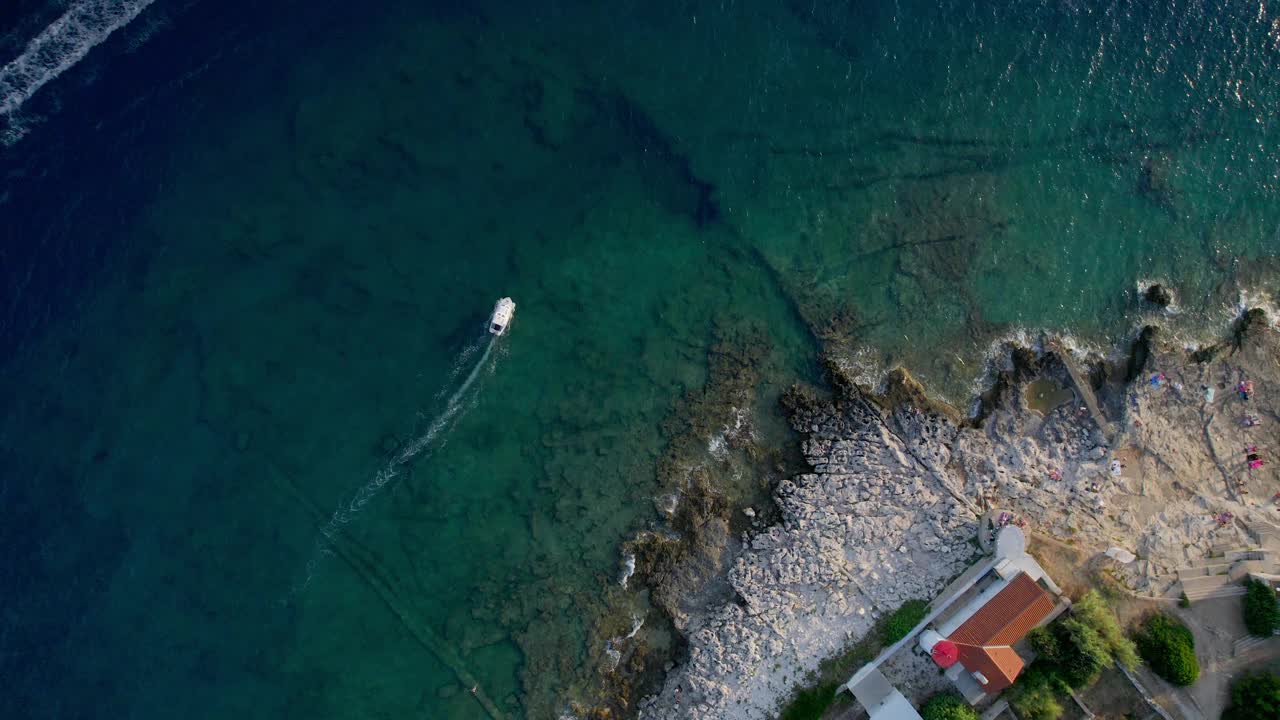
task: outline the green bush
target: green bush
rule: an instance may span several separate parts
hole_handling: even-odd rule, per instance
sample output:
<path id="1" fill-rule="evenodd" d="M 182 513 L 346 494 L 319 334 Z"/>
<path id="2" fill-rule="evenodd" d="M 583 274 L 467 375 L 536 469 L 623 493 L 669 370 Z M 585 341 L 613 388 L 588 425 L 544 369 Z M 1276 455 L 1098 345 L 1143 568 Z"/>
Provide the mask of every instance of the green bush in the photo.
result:
<path id="1" fill-rule="evenodd" d="M 1138 663 L 1137 651 L 1132 641 L 1125 637 L 1114 614 L 1098 593 L 1091 590 L 1075 604 L 1070 615 L 1053 623 L 1047 627 L 1034 629 L 1027 636 L 1028 642 L 1038 655 L 1037 664 L 1052 670 L 1059 681 L 1070 687 L 1080 688 L 1091 684 L 1102 670 L 1119 662 L 1127 667 L 1132 667 Z"/>
<path id="2" fill-rule="evenodd" d="M 1063 713 L 1063 700 L 1073 687 L 1083 687 L 1092 683 L 1104 667 L 1112 667 L 1117 661 L 1129 668 L 1138 663 L 1137 649 L 1132 641 L 1125 637 L 1113 612 L 1097 591 L 1090 591 L 1074 604 L 1070 615 L 1043 628 L 1037 628 L 1028 633 L 1027 640 L 1038 656 L 1008 691 L 1008 699 L 1021 720 L 1057 720 Z"/>
<path id="3" fill-rule="evenodd" d="M 1057 676 L 1072 688 L 1080 688 L 1091 684 L 1104 667 L 1112 666 L 1113 662 L 1105 641 L 1097 631 L 1077 618 L 1071 617 L 1056 622 L 1027 636 L 1029 643 L 1039 656 L 1038 661 L 1053 669 Z"/>
<path id="4" fill-rule="evenodd" d="M 1082 688 L 1095 681 L 1101 670 L 1114 664 L 1106 642 L 1098 631 L 1078 618 L 1072 617 L 1058 623 L 1060 655 L 1057 660 L 1062 676 L 1071 687 Z"/>
<path id="5" fill-rule="evenodd" d="M 1261 636 L 1272 636 L 1280 626 L 1280 604 L 1277 600 L 1275 591 L 1266 583 L 1251 579 L 1246 582 L 1246 594 L 1244 600 L 1244 623 L 1251 634 Z"/>
<path id="6" fill-rule="evenodd" d="M 1200 670 L 1195 653 L 1194 639 L 1190 630 L 1178 620 L 1166 614 L 1155 614 L 1147 617 L 1135 637 L 1138 651 L 1153 671 L 1175 685 L 1184 686 L 1190 685 L 1198 679 Z"/>
<path id="7" fill-rule="evenodd" d="M 1108 650 L 1108 657 L 1128 668 L 1134 668 L 1138 663 L 1137 650 L 1133 642 L 1126 637 L 1114 613 L 1097 591 L 1091 590 L 1073 605 L 1071 615 L 1093 629 L 1100 635 Z M 1109 659 L 1104 665 L 1111 666 Z"/>
<path id="8" fill-rule="evenodd" d="M 1231 704 L 1222 715 L 1222 720 L 1274 720 L 1280 717 L 1280 676 L 1270 673 L 1248 675 L 1238 680 L 1231 687 Z"/>
<path id="9" fill-rule="evenodd" d="M 782 711 L 779 720 L 819 720 L 836 697 L 837 684 L 828 683 L 819 686 L 800 690 Z"/>
<path id="10" fill-rule="evenodd" d="M 1038 627 L 1031 630 L 1027 636 L 1028 644 L 1038 655 L 1047 659 L 1056 661 L 1061 655 L 1061 647 L 1056 634 L 1047 627 Z"/>
<path id="11" fill-rule="evenodd" d="M 890 645 L 907 636 L 916 625 L 928 614 L 928 601 L 916 599 L 907 601 L 884 620 L 882 637 L 885 645 Z"/>
<path id="12" fill-rule="evenodd" d="M 1059 699 L 1067 694 L 1069 688 L 1058 672 L 1048 663 L 1038 660 L 1023 672 L 1013 687 L 1007 691 L 1007 697 L 1014 710 L 1022 720 L 1057 720 L 1063 713 L 1063 707 Z"/>
<path id="13" fill-rule="evenodd" d="M 978 714 L 974 708 L 958 695 L 954 693 L 945 692 L 933 695 L 921 708 L 920 714 L 923 720 L 978 720 Z"/>

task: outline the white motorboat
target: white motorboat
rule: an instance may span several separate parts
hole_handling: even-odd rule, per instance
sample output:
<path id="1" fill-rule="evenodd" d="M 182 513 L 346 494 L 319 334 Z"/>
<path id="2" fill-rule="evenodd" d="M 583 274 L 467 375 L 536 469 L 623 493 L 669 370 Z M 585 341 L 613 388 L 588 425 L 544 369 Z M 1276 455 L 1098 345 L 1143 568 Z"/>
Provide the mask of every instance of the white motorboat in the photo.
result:
<path id="1" fill-rule="evenodd" d="M 496 303 L 489 322 L 489 332 L 495 335 L 500 336 L 504 334 L 512 320 L 516 305 L 510 297 L 503 297 Z"/>

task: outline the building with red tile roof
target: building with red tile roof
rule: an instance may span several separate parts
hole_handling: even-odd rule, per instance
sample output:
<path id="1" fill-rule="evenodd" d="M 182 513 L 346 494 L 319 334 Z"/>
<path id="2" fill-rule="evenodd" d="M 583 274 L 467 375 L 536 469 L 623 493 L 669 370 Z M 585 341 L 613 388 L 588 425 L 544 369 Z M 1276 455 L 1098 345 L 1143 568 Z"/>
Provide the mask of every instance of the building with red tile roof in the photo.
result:
<path id="1" fill-rule="evenodd" d="M 1011 648 L 1053 612 L 1057 604 L 1052 595 L 1027 574 L 1020 573 L 944 638 L 958 647 L 958 663 L 972 674 L 985 693 L 997 692 L 1010 686 L 1024 666 L 1023 659 Z"/>
<path id="2" fill-rule="evenodd" d="M 1034 628 L 1047 622 L 1059 612 L 1058 588 L 1036 562 L 1024 552 L 1012 552 L 998 560 L 988 572 L 963 593 L 959 593 L 949 598 L 950 607 L 938 617 L 935 626 L 920 633 L 919 645 L 932 656 L 965 697 L 973 702 L 988 694 L 997 693 L 1009 687 L 1025 667 L 1025 662 L 1014 648 Z M 941 646 L 944 652 L 933 652 Z"/>
<path id="3" fill-rule="evenodd" d="M 1002 526 L 996 536 L 994 554 L 962 574 L 931 603 L 925 618 L 905 637 L 884 650 L 872 661 L 861 668 L 839 689 L 850 692 L 866 708 L 872 720 L 919 720 L 919 715 L 878 669 L 882 663 L 913 642 L 929 655 L 970 704 L 1011 686 L 1026 664 L 1015 648 L 1033 628 L 1046 624 L 1069 606 L 1060 589 L 1025 549 L 1025 536 L 1018 527 Z"/>

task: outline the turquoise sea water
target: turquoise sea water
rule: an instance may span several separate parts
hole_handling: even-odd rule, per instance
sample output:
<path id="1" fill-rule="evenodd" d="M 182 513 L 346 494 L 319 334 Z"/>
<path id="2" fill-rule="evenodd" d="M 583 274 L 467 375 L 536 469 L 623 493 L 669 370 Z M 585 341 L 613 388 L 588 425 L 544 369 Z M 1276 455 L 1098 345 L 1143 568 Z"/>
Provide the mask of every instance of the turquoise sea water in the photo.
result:
<path id="1" fill-rule="evenodd" d="M 1188 339 L 1217 331 L 1244 293 L 1261 301 L 1276 283 L 1280 15 L 1256 4 L 1183 2 L 1155 12 L 1142 3 L 455 3 L 387 5 L 355 12 L 287 4 L 206 30 L 203 4 L 158 1 L 32 100 L 27 136 L 5 149 L 6 332 L 16 339 L 0 374 L 5 561 L 0 671 L 17 682 L 0 699 L 5 717 L 486 717 L 466 681 L 510 717 L 552 718 L 598 683 L 606 657 L 599 617 L 620 601 L 623 540 L 659 522 L 655 465 L 667 440 L 662 424 L 682 394 L 705 384 L 711 345 L 763 325 L 771 345 L 754 410 L 767 443 L 783 443 L 773 400 L 790 381 L 815 379 L 820 334 L 869 375 L 900 362 L 953 402 L 966 403 L 997 339 L 1048 328 L 1107 351 L 1153 313 L 1136 301 L 1138 283 L 1161 279 L 1178 290 L 1181 314 L 1164 320 Z M 503 294 L 519 303 L 512 330 L 486 351 L 486 313 Z"/>

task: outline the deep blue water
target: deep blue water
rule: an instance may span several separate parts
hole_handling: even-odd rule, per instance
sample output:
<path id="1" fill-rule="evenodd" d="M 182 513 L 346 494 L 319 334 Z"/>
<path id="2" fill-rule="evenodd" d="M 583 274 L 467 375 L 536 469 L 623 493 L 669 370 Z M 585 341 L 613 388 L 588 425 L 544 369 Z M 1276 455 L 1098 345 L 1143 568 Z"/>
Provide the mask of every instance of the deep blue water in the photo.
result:
<path id="1" fill-rule="evenodd" d="M 1156 318 L 1186 340 L 1213 336 L 1242 301 L 1267 302 L 1276 289 L 1278 16 L 1249 3 L 858 3 L 389 3 L 158 0 L 3 121 L 27 134 L 0 151 L 0 504 L 1 717 L 487 717 L 551 717 L 600 691 L 608 641 L 646 617 L 638 642 L 670 643 L 639 592 L 620 589 L 621 543 L 639 528 L 662 527 L 655 470 L 678 397 L 702 387 L 717 341 L 765 334 L 770 346 L 749 414 L 763 445 L 783 444 L 774 399 L 788 382 L 814 378 L 822 343 L 875 380 L 886 366 L 903 363 L 951 401 L 966 403 L 994 343 L 1048 329 L 1105 353 Z M 0 7 L 0 63 L 15 55 L 71 4 L 24 1 Z M 512 332 L 487 351 L 481 327 L 494 299 L 510 293 L 520 305 Z M 1183 314 L 1164 318 L 1136 300 L 1138 285 L 1155 278 L 1178 289 Z M 725 469 L 719 425 L 694 438 L 708 467 Z"/>
<path id="2" fill-rule="evenodd" d="M 0 152 L 0 198 L 4 198 L 3 257 L 5 312 L 0 329 L 10 353 L 60 313 L 84 298 L 93 282 L 104 274 L 103 263 L 127 273 L 130 259 L 149 254 L 127 230 L 138 209 L 160 192 L 183 161 L 192 128 L 213 109 L 228 117 L 259 99 L 279 92 L 294 59 L 322 47 L 331 52 L 359 52 L 342 40 L 361 42 L 360 32 L 379 20 L 379 10 L 338 2 L 212 2 L 205 0 L 154 3 L 126 27 L 111 35 L 70 71 L 62 75 L 25 104 L 20 114 L 31 135 Z M 24 44 L 60 15 L 67 3 L 25 0 L 0 8 L 6 58 L 17 56 Z"/>
<path id="3" fill-rule="evenodd" d="M 25 381 L 12 370 L 55 330 L 66 328 L 64 356 L 69 365 L 78 354 L 79 338 L 98 334 L 79 325 L 104 283 L 141 278 L 167 240 L 135 231 L 139 210 L 165 192 L 191 151 L 192 133 L 280 90 L 290 63 L 318 46 L 344 53 L 343 43 L 377 22 L 378 12 L 340 2 L 179 1 L 155 3 L 130 25 L 112 35 L 79 64 L 44 88 L 21 109 L 27 137 L 0 151 L 0 353 L 6 360 L 4 403 L 21 434 L 11 427 L 4 445 L 33 444 L 36 438 L 49 442 L 49 451 L 74 453 L 84 434 L 58 439 L 49 415 L 59 412 L 38 400 L 17 400 L 15 385 Z M 92 615 L 122 564 L 136 530 L 114 518 L 92 517 L 75 498 L 83 478 L 5 452 L 0 460 L 0 499 L 9 510 L 0 537 L 6 549 L 0 603 L 6 610 L 0 665 L 7 689 L 0 710 L 4 717 L 139 717 L 167 715 L 163 707 L 134 707 L 129 688 L 144 678 L 112 671 L 112 656 L 129 651 L 165 664 L 164 649 L 88 640 L 110 636 Z M 3 45 L 6 59 L 62 12 L 65 3 L 24 2 L 0 7 L 0 27 L 10 28 Z M 259 614 L 246 622 L 287 626 L 285 618 Z M 85 460 L 89 469 L 104 462 L 112 450 L 104 447 Z M 44 368 L 54 383 L 65 379 L 66 366 Z M 262 707 L 264 716 L 277 716 L 278 707 Z M 139 603 L 155 596 L 142 590 Z M 73 655 L 93 659 L 76 664 Z"/>

